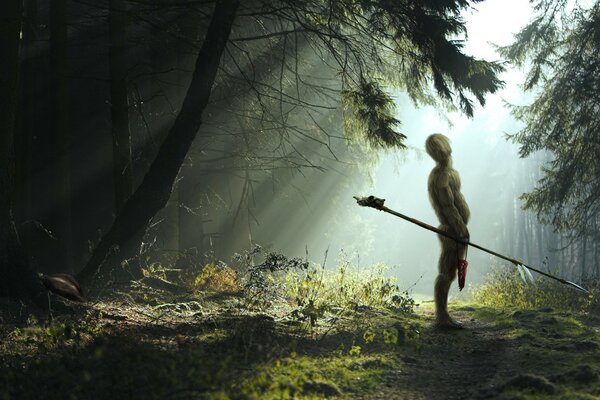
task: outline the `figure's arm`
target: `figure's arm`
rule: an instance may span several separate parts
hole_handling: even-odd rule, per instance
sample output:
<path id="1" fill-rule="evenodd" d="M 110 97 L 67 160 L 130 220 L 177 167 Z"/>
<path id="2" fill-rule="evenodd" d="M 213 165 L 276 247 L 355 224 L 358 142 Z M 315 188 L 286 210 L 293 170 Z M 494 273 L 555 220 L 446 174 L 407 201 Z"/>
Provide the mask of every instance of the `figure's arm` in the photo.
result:
<path id="1" fill-rule="evenodd" d="M 450 226 L 454 228 L 461 239 L 469 237 L 469 233 L 466 225 L 463 219 L 455 205 L 453 192 L 448 183 L 446 183 L 439 188 L 439 201 L 442 208 L 442 213 L 450 225 Z"/>

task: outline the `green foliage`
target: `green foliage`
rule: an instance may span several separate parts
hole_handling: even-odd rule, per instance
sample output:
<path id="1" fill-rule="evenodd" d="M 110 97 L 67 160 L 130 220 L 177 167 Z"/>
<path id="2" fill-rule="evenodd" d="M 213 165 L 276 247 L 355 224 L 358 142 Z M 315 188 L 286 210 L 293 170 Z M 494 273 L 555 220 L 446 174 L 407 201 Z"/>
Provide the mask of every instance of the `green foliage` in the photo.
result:
<path id="1" fill-rule="evenodd" d="M 378 356 L 366 356 L 361 354 L 361 348 L 353 345 L 349 350 L 347 355 L 337 354 L 321 357 L 313 357 L 299 356 L 294 352 L 288 357 L 276 360 L 262 367 L 259 373 L 244 381 L 241 387 L 240 398 L 253 399 L 315 399 L 344 398 L 347 391 L 356 392 L 359 385 L 359 391 L 365 391 L 376 387 L 382 369 L 394 360 Z"/>
<path id="2" fill-rule="evenodd" d="M 576 4 L 572 10 L 567 9 L 569 5 L 565 0 L 540 0 L 535 3 L 536 15 L 530 23 L 517 34 L 513 44 L 500 50 L 509 61 L 519 65 L 530 65 L 524 88 L 535 93 L 535 100 L 528 106 L 513 106 L 513 114 L 526 125 L 522 130 L 508 137 L 520 145 L 520 156 L 525 157 L 539 151 L 548 151 L 552 157 L 544 169 L 544 175 L 534 190 L 522 196 L 525 208 L 535 211 L 542 222 L 551 223 L 559 230 L 579 236 L 584 235 L 597 235 L 600 231 L 600 137 L 600 115 L 598 111 L 600 106 L 600 24 L 600 7 L 598 3 L 587 9 Z"/>
<path id="3" fill-rule="evenodd" d="M 328 313 L 334 320 L 341 315 L 360 314 L 361 311 L 369 309 L 387 309 L 406 314 L 412 313 L 415 303 L 408 293 L 400 291 L 393 278 L 385 277 L 385 265 L 379 264 L 360 270 L 352 268 L 348 259 L 342 261 L 335 270 L 328 269 L 321 265 L 310 266 L 306 260 L 298 258 L 288 258 L 283 254 L 271 252 L 265 254 L 263 263 L 254 263 L 255 258 L 262 256 L 263 250 L 260 246 L 256 246 L 251 250 L 235 257 L 241 265 L 244 296 L 246 305 L 250 307 L 265 310 L 277 303 L 287 302 L 292 308 L 291 316 L 298 321 L 305 322 L 312 328 Z"/>
<path id="4" fill-rule="evenodd" d="M 308 267 L 308 262 L 299 258 L 288 258 L 282 254 L 274 252 L 270 252 L 264 255 L 264 262 L 255 264 L 254 259 L 261 256 L 264 252 L 261 246 L 255 244 L 254 248 L 241 254 L 234 255 L 234 259 L 240 264 L 240 269 L 244 270 L 243 279 L 243 288 L 246 300 L 248 306 L 262 308 L 267 308 L 283 296 L 284 288 L 284 284 L 282 278 L 285 273 L 291 270 L 306 270 Z"/>
<path id="5" fill-rule="evenodd" d="M 558 310 L 581 312 L 597 312 L 600 308 L 600 282 L 596 281 L 587 282 L 586 286 L 590 291 L 589 295 L 557 282 L 543 278 L 536 279 L 535 285 L 523 281 L 517 271 L 513 269 L 493 269 L 485 283 L 480 286 L 473 291 L 473 300 L 477 303 L 490 307 L 503 308 L 515 307 L 523 309 L 534 309 L 548 307 Z"/>
<path id="6" fill-rule="evenodd" d="M 177 294 L 162 294 L 169 303 L 152 307 L 147 299 L 137 299 L 134 288 L 125 296 L 108 300 L 99 300 L 84 313 L 56 316 L 55 323 L 41 324 L 35 316 L 16 325 L 4 322 L 0 327 L 5 339 L 0 345 L 0 355 L 4 361 L 0 367 L 0 398 L 38 399 L 41 392 L 48 399 L 79 398 L 114 398 L 126 393 L 129 397 L 151 399 L 196 397 L 210 399 L 315 399 L 357 397 L 370 393 L 382 384 L 386 371 L 396 371 L 401 367 L 399 354 L 418 337 L 419 318 L 410 313 L 414 304 L 406 293 L 401 293 L 381 265 L 361 270 L 353 269 L 347 260 L 331 272 L 318 265 L 310 266 L 304 259 L 290 258 L 258 247 L 235 257 L 240 263 L 238 272 L 243 295 L 214 296 L 208 289 L 223 288 L 222 282 L 229 282 L 231 268 L 220 262 L 208 263 L 190 282 L 203 289 Z M 160 279 L 167 269 L 155 263 L 147 272 Z"/>
<path id="7" fill-rule="evenodd" d="M 36 319 L 28 322 L 28 326 L 20 327 L 15 328 L 9 335 L 12 340 L 23 343 L 35 343 L 39 350 L 46 351 L 50 351 L 65 346 L 77 348 L 83 346 L 88 339 L 100 333 L 101 327 L 93 324 L 89 325 L 81 325 L 70 322 L 50 322 L 43 325 L 39 324 Z"/>
<path id="8" fill-rule="evenodd" d="M 241 291 L 237 274 L 234 270 L 223 263 L 217 262 L 213 262 L 205 265 L 201 273 L 197 275 L 194 281 L 194 287 L 204 290 L 225 293 L 235 293 Z"/>
<path id="9" fill-rule="evenodd" d="M 300 19 L 292 21 L 310 34 L 306 36 L 319 49 L 318 60 L 325 60 L 339 72 L 343 84 L 342 99 L 346 112 L 346 131 L 352 139 L 363 138 L 372 146 L 402 148 L 405 137 L 394 129 L 398 122 L 393 113 L 392 101 L 382 88 L 386 86 L 405 90 L 416 104 L 444 105 L 453 109 L 455 104 L 470 117 L 473 113 L 473 98 L 483 105 L 485 95 L 496 92 L 503 84 L 496 76 L 503 69 L 499 63 L 476 59 L 463 53 L 463 43 L 460 38 L 466 36 L 466 27 L 460 13 L 477 1 L 457 0 L 433 1 L 396 1 L 378 0 L 374 1 L 348 0 L 329 2 L 311 0 L 302 2 L 292 1 L 286 3 Z"/>
<path id="10" fill-rule="evenodd" d="M 381 88 L 377 82 L 362 82 L 356 90 L 346 90 L 341 92 L 343 107 L 348 113 L 344 121 L 344 126 L 347 136 L 351 139 L 356 139 L 364 135 L 371 146 L 375 148 L 383 148 L 390 147 L 405 148 L 403 141 L 407 136 L 394 130 L 394 126 L 399 124 L 400 121 L 393 117 L 395 106 L 393 99 L 386 93 Z"/>
<path id="11" fill-rule="evenodd" d="M 292 314 L 299 320 L 309 322 L 312 327 L 327 313 L 339 316 L 355 313 L 365 309 L 378 309 L 391 308 L 403 313 L 412 313 L 415 301 L 407 294 L 400 291 L 393 278 L 385 277 L 385 266 L 380 264 L 369 267 L 362 270 L 352 269 L 348 261 L 343 261 L 336 270 L 329 270 L 322 266 L 317 265 L 303 272 L 289 272 L 286 278 L 286 297 L 292 300 L 296 307 Z"/>

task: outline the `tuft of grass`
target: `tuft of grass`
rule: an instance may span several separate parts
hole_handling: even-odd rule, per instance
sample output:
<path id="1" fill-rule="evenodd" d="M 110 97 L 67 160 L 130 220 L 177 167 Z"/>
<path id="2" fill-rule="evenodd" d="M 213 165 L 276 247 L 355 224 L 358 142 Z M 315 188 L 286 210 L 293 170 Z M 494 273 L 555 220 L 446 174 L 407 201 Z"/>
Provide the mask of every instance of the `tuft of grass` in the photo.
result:
<path id="1" fill-rule="evenodd" d="M 395 307 L 409 313 L 413 311 L 414 303 L 408 294 L 400 292 L 394 278 L 385 276 L 386 266 L 382 264 L 376 264 L 361 270 L 351 268 L 348 262 L 343 262 L 334 270 L 329 270 L 318 264 L 304 273 L 299 273 L 295 271 L 289 273 L 286 278 L 287 297 L 297 302 L 301 302 L 305 299 L 312 299 L 319 304 L 328 304 L 333 307 L 356 309 L 361 307 L 378 308 Z"/>
<path id="2" fill-rule="evenodd" d="M 545 278 L 536 279 L 535 284 L 527 283 L 522 280 L 518 272 L 514 270 L 498 269 L 493 269 L 486 281 L 472 292 L 472 298 L 474 302 L 486 306 L 500 308 L 508 308 L 513 307 L 524 309 L 550 308 L 562 311 L 587 312 L 596 312 L 600 310 L 600 281 L 593 281 L 585 282 L 590 293 L 586 294 L 571 287 Z"/>
<path id="3" fill-rule="evenodd" d="M 317 265 L 302 271 L 290 271 L 285 278 L 285 297 L 295 308 L 292 314 L 301 321 L 308 321 L 312 327 L 327 314 L 337 317 L 357 315 L 362 310 L 379 310 L 392 309 L 397 312 L 409 314 L 413 312 L 415 301 L 405 292 L 401 292 L 396 284 L 395 279 L 385 276 L 386 267 L 382 264 L 377 264 L 360 270 L 351 268 L 349 261 L 343 261 L 335 270 L 327 269 L 323 266 Z"/>
<path id="4" fill-rule="evenodd" d="M 397 364 L 395 358 L 385 354 L 362 356 L 349 351 L 345 356 L 337 353 L 319 357 L 298 356 L 295 352 L 288 357 L 274 360 L 260 367 L 259 372 L 245 379 L 242 383 L 237 397 L 253 399 L 276 399 L 289 398 L 320 399 L 344 397 L 349 393 L 355 394 L 372 390 L 380 383 L 380 375 L 383 370 Z"/>
<path id="5" fill-rule="evenodd" d="M 284 312 L 289 309 L 289 316 L 294 320 L 313 328 L 318 322 L 327 318 L 331 321 L 353 318 L 358 315 L 364 316 L 364 311 L 391 311 L 401 314 L 411 314 L 415 303 L 408 293 L 400 291 L 393 278 L 387 277 L 385 264 L 378 264 L 364 268 L 352 268 L 350 258 L 345 257 L 335 269 L 327 268 L 323 265 L 313 264 L 304 259 L 287 257 L 281 253 L 265 252 L 258 246 L 250 251 L 235 257 L 240 263 L 240 267 L 245 307 L 267 313 L 275 309 Z"/>

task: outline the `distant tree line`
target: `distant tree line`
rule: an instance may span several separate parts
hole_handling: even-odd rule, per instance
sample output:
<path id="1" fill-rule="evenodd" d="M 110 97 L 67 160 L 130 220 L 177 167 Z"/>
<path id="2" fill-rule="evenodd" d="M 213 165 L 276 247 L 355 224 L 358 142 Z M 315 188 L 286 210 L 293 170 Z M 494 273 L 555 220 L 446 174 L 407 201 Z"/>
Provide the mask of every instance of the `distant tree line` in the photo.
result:
<path id="1" fill-rule="evenodd" d="M 525 124 L 522 130 L 508 136 L 519 145 L 521 157 L 529 157 L 541 151 L 546 162 L 534 190 L 522 195 L 524 209 L 535 212 L 541 222 L 552 225 L 563 239 L 558 246 L 565 251 L 564 267 L 568 271 L 576 266 L 579 271 L 570 271 L 574 275 L 586 278 L 600 276 L 600 137 L 600 4 L 559 0 L 539 0 L 531 2 L 534 8 L 534 17 L 516 36 L 513 43 L 499 50 L 507 60 L 528 70 L 524 89 L 533 93 L 534 99 L 530 105 L 513 105 L 513 114 Z"/>

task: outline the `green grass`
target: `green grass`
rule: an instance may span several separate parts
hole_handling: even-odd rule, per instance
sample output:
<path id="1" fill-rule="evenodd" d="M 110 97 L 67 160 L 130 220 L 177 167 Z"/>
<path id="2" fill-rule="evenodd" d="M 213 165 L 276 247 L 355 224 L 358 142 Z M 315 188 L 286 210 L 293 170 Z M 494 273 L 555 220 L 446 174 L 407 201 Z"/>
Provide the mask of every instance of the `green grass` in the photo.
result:
<path id="1" fill-rule="evenodd" d="M 517 399 L 591 399 L 600 397 L 600 384 L 597 377 L 600 372 L 600 321 L 596 316 L 600 296 L 597 282 L 588 282 L 589 295 L 548 280 L 538 279 L 536 285 L 526 284 L 515 274 L 494 272 L 488 281 L 474 291 L 471 304 L 474 318 L 492 323 L 499 328 L 502 336 L 508 339 L 515 351 L 515 385 L 510 380 L 498 391 L 504 396 Z"/>
<path id="2" fill-rule="evenodd" d="M 398 354 L 418 347 L 420 318 L 412 313 L 411 299 L 399 292 L 379 267 L 361 272 L 354 271 L 346 264 L 330 272 L 317 265 L 303 271 L 264 272 L 260 287 L 245 291 L 243 277 L 238 282 L 229 268 L 212 264 L 208 270 L 190 278 L 188 294 L 174 295 L 138 284 L 96 304 L 90 309 L 71 310 L 50 322 L 44 322 L 43 315 L 1 324 L 0 362 L 0 399 L 92 399 L 128 398 L 279 399 L 284 398 L 313 399 L 354 396 L 373 390 L 381 381 L 382 370 L 397 370 L 401 362 Z M 215 293 L 214 288 L 227 289 Z"/>
<path id="3" fill-rule="evenodd" d="M 398 327 L 403 326 L 393 313 L 378 313 L 368 327 L 359 328 L 350 324 L 327 334 L 313 330 L 311 334 L 299 334 L 269 318 L 239 316 L 181 327 L 170 327 L 166 325 L 148 326 L 141 324 L 95 328 L 79 332 L 79 325 L 57 323 L 14 330 L 9 339 L 11 348 L 3 348 L 3 366 L 0 370 L 0 398 L 35 399 L 43 392 L 46 399 L 121 398 L 129 392 L 133 398 L 166 398 L 181 392 L 182 397 L 201 394 L 205 398 L 271 399 L 290 398 L 306 399 L 340 397 L 367 392 L 378 385 L 382 369 L 397 369 L 399 364 L 398 352 L 412 347 L 414 340 L 408 340 Z"/>
<path id="4" fill-rule="evenodd" d="M 594 312 L 595 297 L 560 304 L 561 294 L 542 292 L 551 287 L 515 288 L 507 276 L 485 284 L 469 303 L 450 302 L 451 313 L 467 323 L 468 329 L 456 332 L 440 332 L 431 327 L 433 302 L 422 303 L 413 313 L 414 301 L 405 293 L 399 292 L 393 280 L 387 278 L 383 267 L 359 271 L 346 262 L 328 271 L 317 265 L 289 270 L 282 264 L 254 270 L 254 286 L 227 266 L 213 263 L 206 271 L 188 275 L 188 293 L 175 295 L 137 284 L 86 309 L 55 306 L 57 318 L 48 323 L 43 312 L 27 316 L 16 303 L 13 309 L 1 309 L 0 339 L 0 399 L 106 399 L 117 398 L 152 399 L 281 399 L 368 398 L 380 393 L 383 386 L 404 376 L 412 390 L 434 398 L 440 388 L 432 388 L 431 380 L 443 373 L 448 364 L 460 368 L 460 360 L 479 362 L 489 357 L 495 378 L 485 384 L 492 388 L 491 397 L 526 399 L 583 399 L 600 397 L 600 318 Z M 400 396 L 405 388 L 393 386 L 389 389 Z M 450 383 L 460 390 L 460 381 Z M 277 262 L 285 263 L 285 258 L 277 257 Z"/>
<path id="5" fill-rule="evenodd" d="M 517 271 L 492 269 L 486 281 L 472 291 L 472 302 L 496 308 L 506 308 L 515 307 L 523 309 L 551 308 L 556 310 L 591 313 L 597 313 L 600 309 L 600 280 L 590 280 L 582 284 L 591 292 L 587 294 L 570 286 L 542 277 L 536 279 L 535 284 L 523 282 Z"/>

